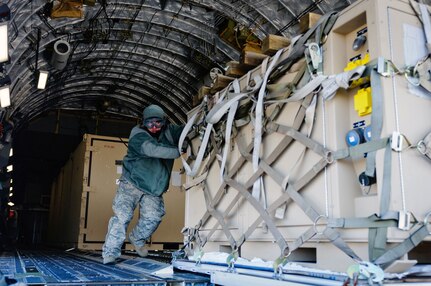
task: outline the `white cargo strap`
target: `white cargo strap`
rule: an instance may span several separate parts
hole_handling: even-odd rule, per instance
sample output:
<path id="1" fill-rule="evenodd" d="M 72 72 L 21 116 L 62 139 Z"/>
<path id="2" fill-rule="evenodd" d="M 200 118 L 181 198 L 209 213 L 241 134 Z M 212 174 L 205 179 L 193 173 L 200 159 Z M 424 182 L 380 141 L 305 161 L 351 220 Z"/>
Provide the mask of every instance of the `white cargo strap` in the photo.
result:
<path id="1" fill-rule="evenodd" d="M 182 156 L 180 157 L 187 175 L 191 177 L 196 176 L 199 170 L 202 163 L 203 158 L 208 145 L 209 140 L 211 133 L 213 130 L 213 124 L 210 121 L 205 127 L 205 132 L 202 141 L 201 146 L 200 144 L 198 154 L 196 157 L 195 162 L 192 168 Z M 204 108 L 207 101 L 203 100 L 197 109 L 197 111 L 190 119 L 186 124 L 180 136 L 178 143 L 178 149 L 180 153 L 185 139 L 194 125 L 197 118 Z M 226 88 L 220 96 L 217 101 L 216 106 L 224 99 L 227 90 Z M 221 114 L 219 120 L 223 116 L 224 112 L 223 114 Z"/>
<path id="2" fill-rule="evenodd" d="M 307 137 L 309 138 L 313 129 L 314 124 L 315 120 L 315 113 L 317 102 L 317 95 L 314 95 L 310 104 L 307 108 L 305 114 L 306 112 L 305 119 L 305 128 L 307 131 Z M 292 167 L 289 173 L 290 174 L 294 172 L 299 165 L 303 158 L 306 150 L 307 150 L 307 146 L 303 145 L 302 151 L 300 153 Z M 288 182 L 289 176 L 287 176 L 283 181 L 282 185 L 281 185 L 283 189 L 285 189 Z M 280 209 L 279 212 L 281 211 Z"/>
<path id="3" fill-rule="evenodd" d="M 288 99 L 280 100 L 275 100 L 264 102 L 267 103 L 271 103 L 275 102 L 280 103 L 285 103 L 297 101 L 304 99 L 308 95 L 314 93 L 315 91 L 326 78 L 325 76 L 319 75 L 313 79 L 303 87 L 297 91 L 290 97 Z M 316 95 L 314 95 L 309 105 L 305 111 L 305 122 L 307 133 L 308 138 L 312 131 L 314 123 L 314 119 L 316 107 L 317 102 Z M 292 167 L 292 172 L 300 162 L 302 159 L 306 148 L 303 148 Z M 285 206 L 281 206 L 276 212 L 276 217 L 281 219 L 284 215 Z M 289 178 L 288 175 L 280 186 L 285 189 Z M 268 128 L 271 129 L 271 127 Z"/>
<path id="4" fill-rule="evenodd" d="M 267 101 L 264 103 L 277 102 L 278 104 L 302 100 L 308 95 L 312 95 L 312 99 L 305 111 L 305 128 L 307 131 L 307 136 L 309 137 L 313 129 L 315 113 L 317 102 L 317 96 L 315 93 L 315 91 L 319 86 L 321 82 L 324 78 L 323 76 L 318 76 L 302 88 L 294 93 L 292 96 L 285 100 Z M 296 158 L 294 163 L 289 173 L 289 174 L 293 172 L 302 160 L 306 150 L 306 146 L 303 144 L 303 149 Z M 276 210 L 275 215 L 276 218 L 282 219 L 284 216 L 286 205 L 283 205 Z M 289 176 L 286 176 L 280 185 L 284 191 L 289 180 Z M 299 80 L 299 78 L 295 77 L 296 84 Z M 274 119 L 271 115 L 270 122 Z M 268 127 L 272 123 L 269 123 Z"/>
<path id="5" fill-rule="evenodd" d="M 326 237 L 337 247 L 353 259 L 357 261 L 362 261 L 351 248 L 343 241 L 339 232 L 332 228 L 327 227 L 323 230 L 322 234 Z M 286 190 L 290 197 L 305 213 L 313 222 L 317 222 L 321 216 L 317 211 L 315 211 L 311 205 L 295 190 L 293 189 L 292 185 L 289 185 Z M 328 162 L 325 157 L 324 159 L 319 160 L 318 164 L 325 167 Z M 323 170 L 323 167 L 317 169 Z M 316 234 L 318 229 L 315 229 Z"/>
<path id="6" fill-rule="evenodd" d="M 357 68 L 339 74 L 333 75 L 328 76 L 322 83 L 322 90 L 318 93 L 326 100 L 331 100 L 336 93 L 336 91 L 340 88 L 348 89 L 352 81 L 356 80 L 362 77 L 362 75 L 366 69 L 366 66 L 358 66 Z"/>
<path id="7" fill-rule="evenodd" d="M 289 126 L 278 124 L 274 122 L 269 124 L 268 129 L 269 130 L 287 135 L 296 140 L 308 148 L 321 156 L 326 159 L 330 162 L 332 160 L 330 157 L 332 153 L 326 148 L 322 145 L 316 141 L 310 138 L 306 135 L 300 132 Z"/>
<path id="8" fill-rule="evenodd" d="M 314 225 L 313 226 L 309 228 L 296 239 L 291 243 L 289 244 L 290 246 L 290 251 L 294 252 L 293 251 L 299 248 L 305 243 L 317 235 L 316 229 Z"/>
<path id="9" fill-rule="evenodd" d="M 256 173 L 259 163 L 260 151 L 260 147 L 262 139 L 262 120 L 264 113 L 263 106 L 264 108 L 263 100 L 266 93 L 266 87 L 268 80 L 269 75 L 277 62 L 283 50 L 284 49 L 280 49 L 274 56 L 272 60 L 263 77 L 263 81 L 261 86 L 259 90 L 255 113 L 256 113 L 255 123 L 254 130 L 254 137 L 253 160 L 253 169 Z M 260 196 L 260 180 L 256 180 L 254 184 L 252 193 L 253 197 L 258 199 Z M 268 59 L 264 60 L 265 66 Z"/>
<path id="10" fill-rule="evenodd" d="M 396 227 L 398 223 L 397 224 L 398 218 L 398 212 L 389 212 L 384 216 L 380 216 L 376 214 L 372 215 L 368 217 L 343 218 L 327 218 L 328 224 L 327 222 L 328 227 L 337 228 L 358 228 L 381 227 Z"/>
<path id="11" fill-rule="evenodd" d="M 289 98 L 280 100 L 271 100 L 265 101 L 266 104 L 275 103 L 286 103 L 293 102 L 301 100 L 316 90 L 328 76 L 320 75 L 314 78 L 310 81 L 304 86 L 298 90 L 295 91 Z"/>
<path id="12" fill-rule="evenodd" d="M 327 227 L 323 232 L 323 233 L 333 244 L 335 246 L 341 250 L 347 255 L 357 262 L 362 261 L 362 259 L 347 245 L 341 237 L 340 233 L 335 230 L 331 228 Z"/>
<path id="13" fill-rule="evenodd" d="M 349 87 L 351 81 L 360 78 L 366 68 L 365 66 L 361 66 L 356 69 L 333 76 L 326 77 L 328 76 L 319 75 L 314 78 L 302 88 L 294 93 L 292 96 L 285 100 L 269 101 L 270 102 L 290 102 L 297 101 L 316 90 L 320 86 L 322 87 L 319 92 L 326 99 L 331 99 L 337 90 L 341 87 L 345 89 Z M 310 136 L 313 126 L 316 103 L 316 99 L 314 96 L 313 101 L 307 109 L 305 120 L 308 138 Z M 276 217 L 280 219 L 284 217 L 285 205 L 276 210 Z M 304 148 L 297 160 L 292 169 L 299 163 L 306 149 Z M 287 175 L 282 186 L 285 188 L 287 181 L 289 177 Z"/>
<path id="14" fill-rule="evenodd" d="M 390 185 L 391 176 L 390 172 L 391 168 L 391 146 L 389 138 L 384 138 L 357 145 L 346 150 L 341 150 L 334 153 L 334 159 L 344 159 L 347 152 L 352 159 L 357 159 L 362 158 L 365 153 L 375 152 L 380 149 L 386 148 L 385 155 L 384 170 L 382 187 L 381 192 L 381 196 L 380 217 L 384 217 L 389 215 Z M 371 223 L 367 226 L 369 229 L 369 250 L 370 258 L 372 259 L 384 253 L 387 239 L 387 225 L 381 223 L 377 226 Z M 398 216 L 395 220 L 398 221 Z"/>
<path id="15" fill-rule="evenodd" d="M 195 176 L 200 168 L 209 140 L 213 128 L 213 124 L 209 123 L 205 126 L 205 130 L 201 145 L 200 145 L 197 157 L 196 158 L 193 167 L 190 166 L 185 159 L 181 156 L 182 163 L 184 167 L 186 174 L 191 177 Z M 186 124 L 180 136 L 178 144 L 178 148 L 180 152 L 187 134 L 188 135 L 200 113 L 203 112 L 204 106 L 207 101 L 203 100 L 197 109 L 196 113 L 194 114 Z M 217 103 L 223 100 L 225 95 L 226 91 L 221 95 L 217 101 Z"/>
<path id="16" fill-rule="evenodd" d="M 389 220 L 393 220 L 393 223 L 378 223 L 377 225 L 374 223 L 367 223 L 363 221 L 364 225 L 369 228 L 369 251 L 370 259 L 374 260 L 377 257 L 385 253 L 386 249 L 387 235 L 387 227 L 391 226 L 396 221 L 398 225 L 398 213 L 390 212 L 389 207 L 391 184 L 390 186 L 391 178 L 391 149 L 390 138 L 385 138 L 376 140 L 362 144 L 349 148 L 349 156 L 354 159 L 363 157 L 363 154 L 372 152 L 374 153 L 379 149 L 386 148 L 384 164 L 383 179 L 381 193 L 380 218 L 390 217 Z M 334 159 L 340 159 L 345 156 L 340 156 L 341 152 L 334 152 Z M 351 220 L 351 222 L 359 223 L 360 221 Z"/>
<path id="17" fill-rule="evenodd" d="M 388 143 L 386 147 L 384 157 L 383 178 L 381 190 L 380 207 L 380 216 L 384 216 L 389 210 L 390 199 L 391 181 L 391 177 L 392 157 L 392 153 L 391 144 Z"/>
<path id="18" fill-rule="evenodd" d="M 290 182 L 289 187 L 294 191 L 298 192 L 306 185 L 314 179 L 326 165 L 328 163 L 324 160 L 321 160 L 316 164 L 305 174 L 295 182 Z M 305 242 L 312 238 L 316 234 L 314 226 L 312 230 L 308 230 L 304 233 L 296 240 L 291 244 L 289 244 L 290 252 L 298 248 Z M 267 212 L 270 213 L 272 212 L 282 204 L 285 203 L 289 203 L 292 199 L 288 192 L 284 192 L 281 196 L 268 207 Z M 259 216 L 249 227 L 238 242 L 240 246 L 253 232 L 258 226 L 262 220 Z M 280 184 L 282 180 L 278 180 L 277 183 Z"/>
<path id="19" fill-rule="evenodd" d="M 225 167 L 228 154 L 228 153 L 230 149 L 230 142 L 232 130 L 232 126 L 234 121 L 234 118 L 240 101 L 236 101 L 230 106 L 228 115 L 226 123 L 225 142 L 220 170 L 220 180 L 223 181 Z M 240 87 L 238 79 L 236 79 L 232 82 L 232 86 L 235 94 L 239 94 L 240 92 Z M 248 78 L 250 77 L 250 73 L 248 73 Z"/>
<path id="20" fill-rule="evenodd" d="M 270 171 L 271 167 L 269 166 L 279 155 L 294 139 L 290 137 L 285 137 L 285 139 L 280 142 L 276 149 L 266 159 L 260 161 L 260 168 L 257 174 L 262 174 L 264 169 L 279 185 L 283 180 L 282 176 L 277 176 L 275 171 Z M 318 174 L 323 167 L 320 168 L 316 165 L 307 173 L 293 184 L 293 187 L 298 190 L 303 187 L 306 183 L 314 178 L 314 176 Z M 311 96 L 305 98 L 295 118 L 293 126 L 296 128 L 300 128 L 302 122 L 303 122 L 306 111 L 311 101 Z M 242 163 L 242 160 L 252 161 L 252 157 L 249 152 L 251 151 L 253 144 L 244 147 L 239 137 L 237 139 L 238 148 L 242 156 L 240 160 Z M 245 241 L 262 222 L 262 218 L 258 218 L 241 237 L 238 241 L 237 246 L 241 246 Z M 268 207 L 267 212 L 271 213 L 284 202 L 290 199 L 287 193 L 284 193 L 279 199 Z M 224 214 L 224 217 L 228 217 L 231 211 L 240 199 L 241 195 L 237 194 L 227 208 Z M 220 199 L 223 192 L 224 188 L 220 188 L 214 198 L 213 205 L 216 205 Z M 258 176 L 253 176 L 245 183 L 246 187 L 251 186 Z M 217 222 L 208 235 L 207 239 L 213 235 L 218 226 Z M 202 219 L 204 225 L 209 217 L 208 210 Z M 231 177 L 239 170 L 234 168 L 228 176 Z M 326 166 L 326 159 L 322 161 Z M 243 163 L 236 165 L 238 166 Z"/>
<path id="21" fill-rule="evenodd" d="M 232 249 L 236 249 L 236 242 L 224 220 L 223 215 L 212 206 L 212 200 L 208 189 L 206 185 L 207 184 L 204 184 L 203 189 L 204 196 L 206 204 L 207 209 L 210 213 L 218 222 L 222 227 L 222 229 L 232 248 Z M 203 247 L 202 244 L 201 247 Z"/>
<path id="22" fill-rule="evenodd" d="M 240 193 L 237 193 L 236 195 L 228 206 L 225 210 L 222 216 L 225 220 L 228 216 L 229 218 L 230 213 L 234 208 L 242 197 Z M 219 228 L 218 229 L 220 222 L 217 220 L 215 224 L 214 224 L 209 232 L 203 241 L 202 248 L 205 244 Z M 207 216 L 206 214 L 202 219 L 202 221 L 206 221 L 208 218 L 210 214 L 208 210 L 206 212 Z M 242 246 L 237 241 L 236 246 L 237 247 Z M 212 203 L 214 206 L 214 199 Z M 201 224 L 202 227 L 205 224 Z"/>
<path id="23" fill-rule="evenodd" d="M 350 157 L 354 160 L 358 159 L 363 158 L 365 153 L 374 152 L 381 149 L 385 148 L 388 144 L 390 138 L 386 137 L 381 139 L 364 143 L 345 149 L 341 149 L 333 153 L 334 159 L 342 159 Z"/>
<path id="24" fill-rule="evenodd" d="M 381 191 L 380 208 L 380 216 L 385 216 L 389 211 L 389 207 L 391 187 L 391 181 L 392 153 L 391 144 L 388 143 L 385 151 L 384 160 L 383 179 Z M 380 256 L 384 254 L 386 251 L 387 233 L 387 229 L 383 228 L 379 228 L 375 229 L 371 228 L 369 230 L 369 251 L 371 259 L 375 259 Z M 397 227 L 403 230 L 408 230 L 409 228 L 410 221 L 404 222 L 401 224 L 397 217 L 398 224 Z M 404 210 L 399 212 L 399 216 L 400 216 L 407 211 L 403 209 Z"/>
<path id="25" fill-rule="evenodd" d="M 286 129 L 290 132 L 289 136 L 298 137 L 294 138 L 300 141 L 304 141 L 307 146 L 308 147 L 320 155 L 325 156 L 301 179 L 307 180 L 307 183 L 325 167 L 330 162 L 328 154 L 330 153 L 319 144 L 308 138 L 300 132 L 294 131 L 288 127 L 280 126 L 276 129 Z M 286 190 L 286 194 L 299 206 L 312 221 L 316 222 L 321 216 L 294 188 L 294 184 L 289 184 Z M 331 228 L 325 228 L 323 234 L 337 247 L 353 259 L 360 261 L 362 260 L 355 253 L 342 239 L 340 234 L 335 230 Z M 247 238 L 258 224 L 258 219 L 247 231 L 244 235 L 245 240 Z M 295 247 L 299 247 L 298 245 L 304 237 L 314 237 L 309 229 L 299 241 L 295 241 Z M 277 173 L 273 169 L 270 173 L 267 170 L 267 174 Z M 273 179 L 279 177 L 271 175 Z M 268 211 L 273 209 L 272 204 Z M 313 230 L 317 233 L 317 229 Z M 292 245 L 290 245 L 290 249 L 292 249 Z"/>
<path id="26" fill-rule="evenodd" d="M 294 125 L 298 128 L 303 120 L 305 114 L 304 110 L 310 102 L 306 100 L 301 106 L 300 110 L 297 115 L 295 121 Z M 214 207 L 218 204 L 223 196 L 226 187 L 226 183 L 222 183 L 222 184 L 217 191 L 212 203 Z M 231 169 L 229 174 L 227 174 L 227 177 L 230 177 L 236 174 L 244 162 L 246 158 L 241 157 L 234 165 Z M 201 220 L 199 225 L 196 226 L 197 230 L 201 227 L 206 224 L 211 215 L 207 210 Z M 228 208 L 227 212 L 225 216 L 229 215 L 230 211 L 235 205 L 241 196 L 237 195 L 231 203 Z M 219 112 L 224 114 L 227 110 L 226 106 L 232 103 L 226 102 L 228 103 L 222 104 L 220 103 L 218 107 L 215 107 L 211 110 L 220 109 L 225 109 Z M 259 88 L 262 81 L 260 77 L 255 77 L 254 80 L 255 84 L 253 87 L 254 89 Z M 207 239 L 209 239 L 216 230 L 218 223 L 216 223 L 213 228 L 208 235 Z M 253 143 L 250 143 L 245 149 L 244 153 L 247 153 L 251 151 L 253 147 Z M 220 113 L 215 112 L 213 117 L 209 118 L 210 119 L 219 116 L 218 120 L 223 116 L 216 115 Z M 256 91 L 252 90 L 248 93 L 252 93 Z M 272 157 L 274 161 L 277 155 Z M 241 95 L 236 95 L 237 98 L 241 97 Z M 231 101 L 238 100 L 233 98 Z"/>
<path id="27" fill-rule="evenodd" d="M 270 81 L 273 82 L 280 77 L 300 58 L 304 56 L 305 46 L 309 39 L 314 35 L 315 42 L 321 44 L 322 40 L 330 31 L 335 23 L 338 16 L 338 12 L 330 12 L 320 17 L 316 25 L 309 29 L 292 47 L 292 51 L 287 58 L 282 61 L 275 67 L 273 72 L 270 77 Z"/>
<path id="28" fill-rule="evenodd" d="M 424 240 L 428 236 L 430 235 L 430 231 L 428 228 L 429 221 L 425 221 L 425 223 L 423 224 L 406 239 L 401 243 L 395 246 L 387 251 L 382 255 L 372 262 L 378 265 L 384 265 L 390 263 L 406 254 Z"/>
<path id="29" fill-rule="evenodd" d="M 383 125 L 383 102 L 381 82 L 379 73 L 383 76 L 391 76 L 391 74 L 387 68 L 387 64 L 383 58 L 379 57 L 377 61 L 377 71 L 373 68 L 371 72 L 372 104 L 373 111 L 371 117 L 371 141 L 378 140 L 380 136 Z M 381 191 L 380 210 L 380 215 L 383 215 L 389 211 L 390 193 L 391 187 L 391 143 L 388 142 L 385 153 L 383 179 Z M 386 252 L 387 234 L 387 228 L 385 227 L 374 228 L 370 227 L 369 230 L 369 257 L 372 260 Z M 375 169 L 376 151 L 367 153 L 365 174 L 371 177 L 375 177 Z"/>
<path id="30" fill-rule="evenodd" d="M 206 117 L 206 122 L 214 124 L 219 122 L 224 115 L 230 108 L 234 103 L 239 101 L 249 96 L 257 91 L 260 87 L 262 83 L 260 76 L 255 76 L 253 79 L 254 86 L 249 86 L 244 93 L 237 94 L 231 98 L 226 101 L 219 100 L 217 104 L 209 111 Z"/>
<path id="31" fill-rule="evenodd" d="M 225 180 L 227 184 L 239 192 L 258 212 L 260 216 L 264 221 L 269 230 L 273 236 L 276 242 L 279 246 L 281 250 L 289 249 L 289 247 L 283 236 L 275 224 L 272 220 L 269 214 L 260 204 L 248 191 L 243 185 L 229 178 Z"/>
<path id="32" fill-rule="evenodd" d="M 286 99 L 282 100 L 269 100 L 265 101 L 266 104 L 275 103 L 287 103 L 291 102 L 298 101 L 317 89 L 320 85 L 321 87 L 319 94 L 326 100 L 330 100 L 334 96 L 336 92 L 340 87 L 345 89 L 349 88 L 351 81 L 355 80 L 360 78 L 366 69 L 366 66 L 360 66 L 355 69 L 338 74 L 329 76 L 321 75 L 316 76 L 303 87 L 300 89 L 294 92 L 292 96 Z"/>
<path id="33" fill-rule="evenodd" d="M 365 143 L 349 148 L 347 152 L 345 150 L 341 150 L 334 153 L 334 159 L 340 159 L 345 158 L 346 153 L 353 159 L 362 158 L 364 153 L 376 152 L 378 149 L 386 148 L 385 153 L 383 176 L 382 189 L 381 187 L 380 212 L 379 217 L 392 220 L 398 224 L 398 212 L 390 212 L 389 207 L 391 184 L 390 186 L 391 178 L 391 150 L 390 138 L 383 138 L 381 139 Z M 387 227 L 394 226 L 393 223 L 378 223 L 377 225 L 374 223 L 368 223 L 365 221 L 350 219 L 350 223 L 363 223 L 363 226 L 369 228 L 369 251 L 370 259 L 374 259 L 379 256 L 385 253 L 387 238 Z"/>
<path id="34" fill-rule="evenodd" d="M 206 179 L 208 175 L 208 171 L 205 172 L 197 177 L 193 178 L 195 179 L 188 180 L 183 186 L 184 189 L 187 190 L 188 190 L 198 185 L 202 184 L 203 181 L 206 180 Z"/>
<path id="35" fill-rule="evenodd" d="M 239 105 L 239 101 L 255 93 L 261 86 L 262 80 L 259 76 L 255 76 L 253 80 L 253 86 L 250 86 L 250 71 L 247 75 L 247 81 L 248 85 L 245 92 L 241 93 L 239 82 L 236 78 L 232 83 L 232 86 L 234 90 L 234 94 L 228 94 L 228 98 L 227 101 L 219 101 L 208 113 L 205 120 L 210 124 L 214 124 L 218 123 L 227 111 L 229 110 L 226 126 L 225 140 L 225 144 L 226 144 L 222 158 L 221 171 L 220 169 L 221 180 L 223 180 L 228 151 L 229 149 L 233 123 L 235 115 Z M 230 99 L 230 95 L 234 95 Z"/>
<path id="36" fill-rule="evenodd" d="M 371 126 L 371 142 L 380 139 L 381 132 L 383 125 L 383 99 L 382 95 L 381 86 L 380 75 L 373 68 L 371 71 L 371 79 L 372 99 L 372 103 Z M 368 152 L 366 160 L 366 167 L 365 174 L 370 177 L 375 177 L 375 168 L 376 152 Z"/>
<path id="37" fill-rule="evenodd" d="M 201 165 L 203 157 L 207 147 L 210 135 L 212 131 L 212 124 L 207 124 L 202 142 L 197 155 L 196 160 L 192 169 L 186 161 L 182 156 L 180 157 L 185 170 L 187 175 L 192 177 L 196 175 Z M 195 113 L 192 117 L 187 123 L 183 130 L 180 137 L 179 142 L 178 148 L 181 149 L 186 136 L 189 132 L 194 123 L 198 113 Z"/>
<path id="38" fill-rule="evenodd" d="M 370 227 L 369 229 L 368 240 L 369 240 L 368 247 L 369 259 L 373 261 L 374 260 L 378 257 L 382 255 L 386 252 L 387 234 L 387 227 Z"/>
<path id="39" fill-rule="evenodd" d="M 265 159 L 265 163 L 272 164 L 281 154 L 294 140 L 292 137 L 286 136 L 277 146 L 269 156 Z M 306 111 L 312 100 L 312 96 L 307 96 L 304 100 L 296 116 L 292 127 L 296 130 L 300 128 L 303 124 Z M 253 174 L 249 179 L 246 184 L 247 187 L 252 186 L 253 184 L 263 172 L 263 169 L 259 168 L 258 171 Z M 248 154 L 239 148 L 241 154 L 243 158 L 248 159 Z M 266 130 L 270 130 L 269 126 L 273 123 L 268 123 Z M 241 140 L 237 140 L 238 144 Z M 237 145 L 240 146 L 240 144 Z"/>

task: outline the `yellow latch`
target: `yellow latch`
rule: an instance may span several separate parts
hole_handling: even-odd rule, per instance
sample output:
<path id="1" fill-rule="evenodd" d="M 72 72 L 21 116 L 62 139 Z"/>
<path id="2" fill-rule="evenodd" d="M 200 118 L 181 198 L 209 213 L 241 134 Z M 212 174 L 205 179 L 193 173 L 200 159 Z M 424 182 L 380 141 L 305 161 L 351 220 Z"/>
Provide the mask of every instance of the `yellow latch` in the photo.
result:
<path id="1" fill-rule="evenodd" d="M 362 58 L 362 65 L 366 65 L 370 60 L 370 56 L 369 53 L 366 53 L 364 56 L 363 60 Z"/>
<path id="2" fill-rule="evenodd" d="M 354 107 L 357 112 L 359 116 L 364 116 L 370 114 L 372 111 L 372 102 L 371 87 L 366 87 L 368 88 L 359 89 L 357 93 L 355 94 L 354 99 Z"/>
<path id="3" fill-rule="evenodd" d="M 359 59 L 351 61 L 350 61 L 344 69 L 344 71 L 347 71 L 352 70 L 359 66 L 366 65 L 370 60 L 370 56 L 368 52 L 367 54 L 365 54 L 363 59 Z"/>

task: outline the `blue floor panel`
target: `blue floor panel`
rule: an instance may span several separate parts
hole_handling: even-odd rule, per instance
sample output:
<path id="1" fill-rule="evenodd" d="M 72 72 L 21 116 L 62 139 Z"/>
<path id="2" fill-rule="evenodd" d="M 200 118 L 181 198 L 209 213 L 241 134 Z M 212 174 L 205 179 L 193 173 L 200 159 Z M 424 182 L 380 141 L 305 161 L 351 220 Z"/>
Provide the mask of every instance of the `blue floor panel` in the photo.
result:
<path id="1" fill-rule="evenodd" d="M 198 276 L 193 274 L 188 276 L 182 273 L 159 276 L 152 274 L 153 271 L 169 267 L 169 264 L 162 263 L 154 260 L 145 259 L 137 257 L 129 257 L 121 259 L 120 262 L 114 265 L 103 265 L 100 254 L 88 253 L 73 253 L 57 251 L 19 251 L 15 252 L 8 252 L 0 254 L 0 268 L 1 274 L 6 277 L 28 285 L 111 285 L 148 285 L 161 286 L 168 285 L 173 282 L 184 282 L 184 285 L 210 286 L 209 277 Z"/>

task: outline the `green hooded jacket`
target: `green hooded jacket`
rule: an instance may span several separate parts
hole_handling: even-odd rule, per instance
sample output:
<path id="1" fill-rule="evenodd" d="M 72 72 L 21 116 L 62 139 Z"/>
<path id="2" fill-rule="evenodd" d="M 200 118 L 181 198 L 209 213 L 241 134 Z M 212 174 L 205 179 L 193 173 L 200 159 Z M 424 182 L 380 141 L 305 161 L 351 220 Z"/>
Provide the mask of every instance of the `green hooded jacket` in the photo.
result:
<path id="1" fill-rule="evenodd" d="M 123 160 L 123 177 L 144 193 L 155 196 L 160 196 L 168 189 L 170 177 L 173 165 L 174 159 L 180 156 L 178 149 L 178 143 L 183 127 L 184 126 L 172 125 L 168 124 L 162 131 L 158 138 L 153 137 L 144 129 L 139 126 L 134 127 L 131 132 L 129 139 L 127 153 Z"/>

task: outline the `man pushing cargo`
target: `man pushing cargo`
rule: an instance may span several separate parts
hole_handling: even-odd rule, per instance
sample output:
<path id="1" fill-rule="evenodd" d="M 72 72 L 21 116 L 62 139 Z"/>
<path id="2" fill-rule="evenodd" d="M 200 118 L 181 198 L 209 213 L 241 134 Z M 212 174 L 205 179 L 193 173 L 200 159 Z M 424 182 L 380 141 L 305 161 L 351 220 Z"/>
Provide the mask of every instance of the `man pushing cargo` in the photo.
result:
<path id="1" fill-rule="evenodd" d="M 144 108 L 142 125 L 134 127 L 130 134 L 127 153 L 123 160 L 123 172 L 112 206 L 114 213 L 109 222 L 102 255 L 104 264 L 113 264 L 121 254 L 121 247 L 126 238 L 126 229 L 133 216 L 135 208 L 139 205 L 140 209 L 139 219 L 136 225 L 129 235 L 129 240 L 134 246 L 137 253 L 142 257 L 148 256 L 148 251 L 145 246 L 146 241 L 157 229 L 165 213 L 164 204 L 162 195 L 168 188 L 174 159 L 179 157 L 178 143 L 183 127 L 167 123 L 163 109 L 155 104 Z"/>

